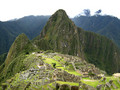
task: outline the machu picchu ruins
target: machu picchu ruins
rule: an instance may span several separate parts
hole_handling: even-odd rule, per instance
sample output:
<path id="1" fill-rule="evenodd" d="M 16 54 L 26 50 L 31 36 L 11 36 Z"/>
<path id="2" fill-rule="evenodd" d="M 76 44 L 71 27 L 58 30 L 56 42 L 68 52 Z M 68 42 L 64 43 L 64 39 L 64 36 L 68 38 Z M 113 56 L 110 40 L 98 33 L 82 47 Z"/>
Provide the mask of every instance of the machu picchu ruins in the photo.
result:
<path id="1" fill-rule="evenodd" d="M 10 79 L 6 80 L 6 82 L 2 84 L 2 86 L 3 90 L 11 90 L 15 89 L 28 90 L 34 89 L 39 90 L 48 90 L 46 89 L 53 90 L 93 90 L 107 90 L 112 88 L 113 89 L 117 89 L 120 84 L 120 79 L 119 75 L 118 77 L 113 76 L 111 77 L 105 75 L 107 75 L 106 72 L 99 69 L 92 64 L 88 63 L 84 60 L 83 61 L 80 57 L 68 55 L 57 53 L 48 53 L 44 52 L 38 53 L 39 52 L 35 52 L 30 54 L 26 57 L 35 57 L 31 60 L 32 64 L 33 65 L 27 65 L 29 66 L 27 70 L 22 71 L 16 74 L 15 73 L 15 77 L 11 77 Z M 26 62 L 29 60 L 29 58 L 28 58 L 23 61 Z M 55 67 L 53 67 L 53 63 L 56 63 Z M 93 83 L 95 84 L 90 84 Z M 117 86 L 116 84 L 117 82 Z"/>

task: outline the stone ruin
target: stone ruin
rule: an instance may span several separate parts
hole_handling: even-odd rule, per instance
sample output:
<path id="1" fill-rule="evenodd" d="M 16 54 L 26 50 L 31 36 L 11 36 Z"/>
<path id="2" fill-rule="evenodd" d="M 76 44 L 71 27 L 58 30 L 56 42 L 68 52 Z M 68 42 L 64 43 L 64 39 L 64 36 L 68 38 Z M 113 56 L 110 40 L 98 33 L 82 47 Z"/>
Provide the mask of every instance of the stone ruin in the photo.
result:
<path id="1" fill-rule="evenodd" d="M 100 89 L 104 88 L 104 90 L 111 90 L 111 86 L 112 87 L 115 89 L 117 89 L 117 87 L 113 82 L 113 80 L 109 80 L 109 82 L 107 82 L 104 84 L 99 85 L 95 88 L 98 90 L 102 90 Z M 102 82 L 103 80 L 105 83 L 106 79 L 107 78 L 103 78 Z"/>
<path id="2" fill-rule="evenodd" d="M 103 73 L 106 74 L 106 72 L 104 72 L 99 69 L 95 67 L 95 65 L 88 63 L 84 60 L 83 60 L 80 58 L 74 56 L 66 55 L 59 55 L 64 58 L 64 60 L 71 64 L 72 64 L 73 67 L 75 71 L 79 71 L 83 76 L 84 77 L 90 77 L 92 79 L 102 79 L 100 78 L 102 77 L 97 75 Z M 93 74 L 96 74 L 93 76 L 89 76 L 89 74 L 90 70 Z M 77 64 L 78 64 L 78 65 L 77 66 Z"/>
<path id="3" fill-rule="evenodd" d="M 79 76 L 74 75 L 69 73 L 65 71 L 63 71 L 56 69 L 54 72 L 53 77 L 54 81 L 56 77 L 56 80 L 61 81 L 75 82 L 79 83 L 78 82 L 80 81 L 81 77 Z"/>
<path id="4" fill-rule="evenodd" d="M 45 63 L 46 69 L 49 70 L 53 70 L 54 68 L 49 64 Z"/>
<path id="5" fill-rule="evenodd" d="M 82 90 L 80 89 L 85 90 L 96 90 L 96 88 L 90 86 L 82 83 L 77 86 L 72 86 L 67 84 L 63 84 L 61 85 L 58 83 L 56 83 L 56 90 L 80 90 L 78 89 Z"/>

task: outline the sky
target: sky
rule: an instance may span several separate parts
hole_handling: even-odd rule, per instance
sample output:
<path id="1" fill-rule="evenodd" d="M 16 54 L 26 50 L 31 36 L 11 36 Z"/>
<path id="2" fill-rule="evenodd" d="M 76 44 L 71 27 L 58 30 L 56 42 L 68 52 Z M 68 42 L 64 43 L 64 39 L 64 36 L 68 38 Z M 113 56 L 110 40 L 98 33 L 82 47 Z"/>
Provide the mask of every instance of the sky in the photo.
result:
<path id="1" fill-rule="evenodd" d="M 85 9 L 90 9 L 92 14 L 96 11 L 100 9 L 102 10 L 102 14 L 105 14 L 115 16 L 119 18 L 120 18 L 120 0 L 0 0 L 0 21 L 5 21 L 10 20 L 15 18 L 19 18 L 30 15 L 51 15 L 57 11 L 59 9 L 64 9 L 68 15 L 69 17 L 73 17 L 79 14 Z"/>

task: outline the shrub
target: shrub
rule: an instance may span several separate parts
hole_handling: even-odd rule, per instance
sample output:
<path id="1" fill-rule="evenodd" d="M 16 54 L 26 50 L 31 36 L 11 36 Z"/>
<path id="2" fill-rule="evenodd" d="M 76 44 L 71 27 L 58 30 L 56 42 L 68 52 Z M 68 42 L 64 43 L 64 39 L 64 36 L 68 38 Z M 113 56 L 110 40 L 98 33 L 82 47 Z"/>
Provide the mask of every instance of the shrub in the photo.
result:
<path id="1" fill-rule="evenodd" d="M 48 50 L 43 53 L 45 54 L 50 53 L 54 53 L 54 51 L 52 50 Z"/>
<path id="2" fill-rule="evenodd" d="M 26 54 L 29 54 L 29 52 L 26 52 Z"/>

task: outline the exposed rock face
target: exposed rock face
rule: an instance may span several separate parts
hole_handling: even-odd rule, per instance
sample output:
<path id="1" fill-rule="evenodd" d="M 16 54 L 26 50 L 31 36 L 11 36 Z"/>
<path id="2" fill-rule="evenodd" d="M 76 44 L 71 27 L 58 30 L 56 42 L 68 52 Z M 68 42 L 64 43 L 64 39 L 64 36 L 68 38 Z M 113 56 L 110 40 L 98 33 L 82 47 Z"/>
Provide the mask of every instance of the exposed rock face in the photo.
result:
<path id="1" fill-rule="evenodd" d="M 69 19 L 65 11 L 63 10 L 59 10 L 54 14 L 52 15 L 44 28 L 39 36 L 34 39 L 33 42 L 39 49 L 46 50 L 52 50 L 66 54 L 74 55 L 79 56 L 83 59 L 87 60 L 89 62 L 94 64 L 98 67 L 106 71 L 110 74 L 116 72 L 120 71 L 119 70 L 120 64 L 120 60 L 119 62 L 120 57 L 119 55 L 120 53 L 118 49 L 114 43 L 110 40 L 105 37 L 98 35 L 94 33 L 85 31 L 80 28 L 77 28 L 73 22 Z"/>

